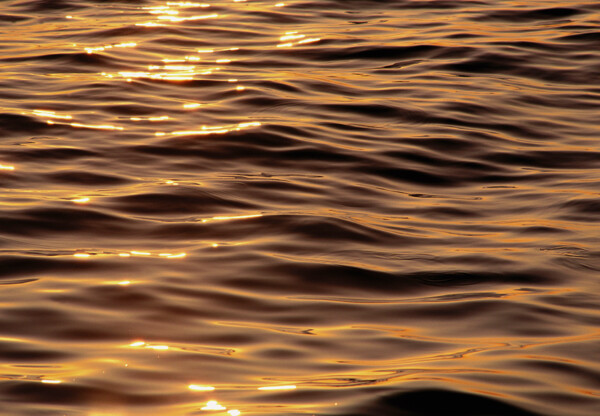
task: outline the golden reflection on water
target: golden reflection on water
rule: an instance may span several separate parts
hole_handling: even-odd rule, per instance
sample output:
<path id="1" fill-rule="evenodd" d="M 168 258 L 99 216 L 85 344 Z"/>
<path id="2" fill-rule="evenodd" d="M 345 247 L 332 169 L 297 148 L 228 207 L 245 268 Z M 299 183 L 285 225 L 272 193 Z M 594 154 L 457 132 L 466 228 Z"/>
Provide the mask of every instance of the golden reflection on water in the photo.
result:
<path id="1" fill-rule="evenodd" d="M 297 386 L 295 385 L 286 385 L 282 386 L 269 386 L 259 387 L 258 390 L 265 391 L 287 390 L 293 390 L 297 388 Z"/>
<path id="2" fill-rule="evenodd" d="M 277 45 L 277 47 L 291 47 L 301 45 L 308 44 L 320 41 L 322 39 L 316 37 L 312 38 L 306 38 L 307 35 L 301 34 L 297 31 L 287 31 L 284 35 L 280 37 L 280 42 L 284 42 Z"/>
<path id="3" fill-rule="evenodd" d="M 398 377 L 398 368 L 421 367 L 414 374 L 406 376 L 406 380 L 447 380 L 448 384 L 458 383 L 455 377 L 443 378 L 443 372 L 473 374 L 476 370 L 463 368 L 451 369 L 452 366 L 465 367 L 465 357 L 475 361 L 486 353 L 503 352 L 507 349 L 517 350 L 537 348 L 542 343 L 525 345 L 519 337 L 490 337 L 469 335 L 461 339 L 422 336 L 409 330 L 403 332 L 394 327 L 369 326 L 364 328 L 381 332 L 389 332 L 391 336 L 410 340 L 453 345 L 444 353 L 421 353 L 414 357 L 394 360 L 342 359 L 332 354 L 327 363 L 363 366 L 351 375 L 358 380 L 376 379 L 375 384 L 386 385 Z M 211 65 L 236 63 L 231 58 L 212 55 L 238 50 L 238 48 L 213 48 L 194 51 L 203 56 L 187 55 L 180 57 L 158 57 L 139 71 L 118 71 L 112 74 L 102 73 L 103 78 L 117 81 L 139 79 L 175 82 L 194 80 L 217 74 L 222 69 Z M 144 7 L 156 20 L 136 25 L 150 27 L 220 17 L 216 14 L 182 16 L 184 11 L 175 8 L 211 7 L 207 4 L 187 2 L 167 2 L 166 6 Z M 291 300 L 354 304 L 427 304 L 442 303 L 446 305 L 465 301 L 459 298 L 451 299 L 438 297 L 406 299 L 357 299 L 329 296 L 296 298 Z M 79 251 L 71 255 L 77 259 L 123 258 L 184 259 L 188 255 L 184 252 L 178 253 L 139 249 L 123 252 L 116 250 L 112 252 Z M 71 121 L 76 117 L 85 120 L 81 115 L 62 114 L 56 111 L 37 109 L 23 113 L 46 120 L 48 124 L 66 125 L 71 127 L 115 131 L 124 131 L 124 127 L 102 123 L 96 124 Z M 262 126 L 260 122 L 253 121 L 214 126 L 205 125 L 197 129 L 179 129 L 168 132 L 156 132 L 153 137 L 223 134 Z M 278 48 L 290 48 L 318 42 L 320 38 L 289 30 L 279 37 L 275 36 L 269 41 Z M 186 352 L 187 348 L 146 341 L 135 341 L 126 346 L 138 350 L 134 354 L 144 354 L 143 350 Z M 91 54 L 144 46 L 141 41 L 85 47 L 84 52 Z M 325 340 L 343 340 L 343 332 L 362 328 L 356 327 L 316 328 Z M 308 381 L 314 385 L 332 389 L 346 386 L 342 381 L 329 375 Z M 175 97 L 177 109 L 194 110 L 204 106 L 202 102 L 187 102 L 193 100 L 203 101 L 201 97 Z M 242 413 L 236 409 L 230 410 L 218 401 L 210 400 L 201 409 L 207 412 L 226 412 L 232 416 L 238 416 Z M 198 220 L 203 223 L 258 218 L 264 214 L 216 216 Z M 150 122 L 177 121 L 166 115 L 156 116 L 133 116 L 125 118 L 132 122 Z M 503 299 L 523 298 L 531 295 L 525 291 L 497 290 L 494 295 Z M 253 385 L 242 387 L 263 391 L 285 391 L 298 389 L 295 384 L 257 387 Z M 444 221 L 417 224 L 417 216 L 409 219 L 422 230 L 438 231 L 448 222 Z M 111 280 L 102 284 L 124 286 L 123 291 L 132 292 L 141 285 L 129 286 L 140 281 L 124 280 Z M 470 247 L 466 248 L 448 247 L 447 252 L 498 252 L 497 248 Z M 536 225 L 555 226 L 559 224 L 534 219 L 526 221 L 514 221 L 515 228 Z M 521 354 L 517 359 L 559 361 L 554 356 L 538 354 Z M 199 393 L 216 391 L 219 387 L 197 384 L 188 384 L 187 389 Z M 497 236 L 495 240 L 511 245 L 528 243 L 528 239 Z M 324 253 L 319 259 L 320 263 L 341 264 L 340 258 Z M 299 327 L 282 329 L 265 323 L 261 329 L 278 332 L 300 331 Z M 46 384 L 62 384 L 63 374 L 57 374 L 58 378 L 38 379 L 34 381 Z M 378 258 L 371 264 L 353 262 L 352 266 L 377 269 Z M 88 204 L 90 197 L 78 196 L 69 200 L 76 204 Z M 178 186 L 177 180 L 159 180 L 161 185 Z M 306 74 L 307 79 L 311 77 L 333 82 L 333 78 Z M 62 293 L 68 289 L 40 289 L 49 293 Z M 10 171 L 15 170 L 14 166 L 0 164 L 0 170 Z M 482 391 L 486 394 L 503 396 L 499 393 L 472 388 L 472 391 Z M 496 221 L 494 225 L 511 225 L 511 221 Z M 302 256 L 286 257 L 299 262 L 305 260 Z M 556 337 L 554 343 L 565 343 L 565 337 Z M 202 243 L 213 248 L 221 247 L 219 243 Z M 252 325 L 247 322 L 239 322 L 240 327 L 247 328 Z M 293 381 L 279 378 L 284 383 L 302 380 L 300 375 Z M 243 91 L 246 87 L 235 84 L 235 91 Z M 238 78 L 228 78 L 227 83 L 238 83 Z M 285 3 L 277 3 L 274 7 L 284 7 Z M 368 369 L 376 366 L 376 375 Z M 188 113 L 201 116 L 204 112 Z M 499 369 L 488 373 L 503 373 Z M 343 377 L 352 378 L 341 371 Z M 387 377 L 386 366 L 391 376 Z M 372 227 L 373 215 L 370 219 Z"/>
<path id="4" fill-rule="evenodd" d="M 86 204 L 90 202 L 90 198 L 88 197 L 79 197 L 81 198 L 77 198 L 70 200 L 73 202 L 77 204 Z"/>
<path id="5" fill-rule="evenodd" d="M 163 6 L 154 6 L 142 7 L 141 9 L 146 11 L 152 15 L 156 15 L 156 20 L 153 20 L 145 22 L 136 23 L 137 26 L 151 27 L 166 26 L 164 22 L 177 23 L 215 18 L 220 17 L 216 13 L 201 15 L 181 16 L 180 12 L 188 8 L 209 8 L 210 4 L 203 3 L 181 2 L 168 2 Z M 173 8 L 180 8 L 178 10 Z"/>
<path id="6" fill-rule="evenodd" d="M 263 216 L 263 214 L 249 214 L 249 215 L 227 216 L 217 216 L 205 219 L 202 219 L 201 222 L 204 223 L 212 221 L 221 221 L 234 220 L 243 219 L 258 218 Z"/>
<path id="7" fill-rule="evenodd" d="M 90 47 L 85 47 L 84 50 L 87 54 L 92 54 L 96 52 L 100 52 L 108 50 L 114 48 L 127 48 L 136 47 L 138 43 L 134 42 L 123 42 L 123 43 L 103 45 L 104 46 Z M 76 44 L 72 45 L 75 46 L 79 46 Z"/>
<path id="8" fill-rule="evenodd" d="M 62 123 L 53 121 L 48 119 L 47 124 L 52 125 L 66 125 L 77 128 L 93 129 L 98 130 L 114 130 L 123 131 L 125 127 L 110 125 L 98 125 L 78 123 Z"/>
<path id="9" fill-rule="evenodd" d="M 235 131 L 239 131 L 255 127 L 260 127 L 262 123 L 254 121 L 255 122 L 244 122 L 233 125 L 217 126 L 202 126 L 200 130 L 179 131 L 167 132 L 156 132 L 155 135 L 160 137 L 165 136 L 179 136 L 202 135 L 220 134 L 224 134 Z"/>
<path id="10" fill-rule="evenodd" d="M 191 384 L 187 387 L 191 390 L 196 391 L 214 391 L 215 389 L 215 387 L 211 386 L 207 386 Z"/>
<path id="11" fill-rule="evenodd" d="M 123 258 L 136 257 L 159 258 L 168 259 L 182 259 L 186 257 L 187 253 L 183 252 L 179 253 L 167 253 L 163 252 L 159 253 L 154 253 L 143 251 L 137 251 L 133 250 L 135 251 L 117 253 L 95 252 L 77 252 L 72 255 L 76 258 L 87 259 L 94 257 L 98 258 L 115 257 L 119 257 Z"/>
<path id="12" fill-rule="evenodd" d="M 215 400 L 211 400 L 206 403 L 206 406 L 202 407 L 201 410 L 215 411 L 226 410 L 227 408 L 223 406 L 216 401 Z"/>

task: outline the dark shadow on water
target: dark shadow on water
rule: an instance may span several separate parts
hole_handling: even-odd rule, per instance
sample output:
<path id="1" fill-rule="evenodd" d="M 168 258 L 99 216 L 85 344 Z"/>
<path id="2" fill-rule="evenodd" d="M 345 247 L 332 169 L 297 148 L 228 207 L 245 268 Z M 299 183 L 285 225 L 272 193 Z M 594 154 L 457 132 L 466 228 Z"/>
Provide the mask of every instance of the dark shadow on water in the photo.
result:
<path id="1" fill-rule="evenodd" d="M 500 400 L 478 395 L 439 389 L 423 389 L 413 391 L 383 396 L 360 408 L 353 412 L 342 413 L 345 416 L 447 416 L 539 416 L 539 414 L 528 411 Z"/>

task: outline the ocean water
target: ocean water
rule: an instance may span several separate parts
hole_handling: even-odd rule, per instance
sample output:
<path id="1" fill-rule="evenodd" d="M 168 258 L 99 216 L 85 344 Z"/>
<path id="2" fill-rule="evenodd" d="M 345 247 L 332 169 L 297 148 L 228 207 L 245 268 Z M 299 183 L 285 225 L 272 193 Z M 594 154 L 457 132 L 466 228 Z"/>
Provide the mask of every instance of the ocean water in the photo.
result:
<path id="1" fill-rule="evenodd" d="M 2 0 L 0 8 L 0 414 L 18 416 L 183 415 L 246 416 L 445 416 L 596 416 L 600 412 L 600 4 L 592 1 L 308 0 L 189 1 Z"/>

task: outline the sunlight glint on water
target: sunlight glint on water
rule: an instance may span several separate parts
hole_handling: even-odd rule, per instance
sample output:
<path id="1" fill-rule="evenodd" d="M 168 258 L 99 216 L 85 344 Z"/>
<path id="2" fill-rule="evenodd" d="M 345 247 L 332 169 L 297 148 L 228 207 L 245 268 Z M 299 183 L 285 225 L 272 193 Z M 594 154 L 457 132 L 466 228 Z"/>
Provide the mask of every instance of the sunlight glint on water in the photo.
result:
<path id="1" fill-rule="evenodd" d="M 599 373 L 600 163 L 598 115 L 600 99 L 600 8 L 592 2 L 524 1 L 326 0 L 277 2 L 256 0 L 107 2 L 96 0 L 7 0 L 0 6 L 0 131 L 0 199 L 3 205 L 0 232 L 0 413 L 10 415 L 216 415 L 223 416 L 362 415 L 515 415 L 594 416 L 600 413 Z"/>

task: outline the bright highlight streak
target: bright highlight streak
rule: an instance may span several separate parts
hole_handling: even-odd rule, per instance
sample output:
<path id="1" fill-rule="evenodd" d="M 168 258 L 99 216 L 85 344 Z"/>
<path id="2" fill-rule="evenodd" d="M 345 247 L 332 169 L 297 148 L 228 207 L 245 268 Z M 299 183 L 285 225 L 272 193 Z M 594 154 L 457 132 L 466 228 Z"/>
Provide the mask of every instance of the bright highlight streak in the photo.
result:
<path id="1" fill-rule="evenodd" d="M 133 121 L 150 121 L 154 122 L 159 121 L 169 120 L 169 116 L 165 116 L 167 115 L 163 116 L 147 117 L 130 117 L 130 120 Z"/>
<path id="2" fill-rule="evenodd" d="M 76 253 L 72 255 L 75 257 L 78 258 L 89 258 L 91 255 L 87 253 Z"/>
<path id="3" fill-rule="evenodd" d="M 199 3 L 191 2 L 167 2 L 168 7 L 169 6 L 175 6 L 183 8 L 190 7 L 204 7 L 202 8 L 210 7 L 210 4 Z"/>
<path id="4" fill-rule="evenodd" d="M 230 220 L 245 219 L 262 217 L 264 215 L 260 214 L 250 214 L 252 215 L 231 216 L 216 216 L 209 219 L 203 219 L 202 222 L 204 223 L 210 221 L 221 221 Z"/>
<path id="5" fill-rule="evenodd" d="M 81 197 L 83 198 L 72 199 L 71 201 L 78 204 L 84 204 L 90 202 L 90 198 L 88 197 Z"/>
<path id="6" fill-rule="evenodd" d="M 305 35 L 301 35 L 289 34 L 291 35 L 287 35 L 280 37 L 280 40 L 283 41 L 292 40 L 301 39 L 305 37 Z"/>
<path id="7" fill-rule="evenodd" d="M 241 415 L 241 412 L 239 410 L 235 409 L 228 411 L 227 413 L 231 415 L 232 416 L 237 416 Z"/>
<path id="8" fill-rule="evenodd" d="M 285 386 L 273 386 L 259 387 L 258 390 L 292 390 L 297 388 L 297 386 L 293 385 L 289 385 Z"/>
<path id="9" fill-rule="evenodd" d="M 32 113 L 37 116 L 44 117 L 59 119 L 72 119 L 72 115 L 61 115 L 57 114 L 53 111 L 41 110 L 33 110 Z"/>
<path id="10" fill-rule="evenodd" d="M 249 128 L 261 126 L 261 122 L 244 122 L 236 125 L 224 126 L 216 126 L 210 127 L 206 126 L 202 126 L 201 130 L 180 131 L 176 131 L 168 133 L 162 132 L 156 132 L 155 135 L 159 137 L 168 135 L 177 136 L 199 135 L 220 134 L 224 134 L 233 131 L 238 131 Z"/>
<path id="11" fill-rule="evenodd" d="M 202 106 L 202 104 L 198 103 L 185 103 L 187 104 L 183 104 L 183 108 L 188 109 L 194 109 Z"/>
<path id="12" fill-rule="evenodd" d="M 178 17 L 166 15 L 157 16 L 159 20 L 167 20 L 171 22 L 175 22 L 192 21 L 213 18 L 217 18 L 219 14 L 212 14 L 208 15 L 201 15 L 189 17 Z"/>
<path id="13" fill-rule="evenodd" d="M 69 124 L 73 127 L 88 128 L 92 129 L 113 130 L 124 130 L 124 128 L 123 127 L 108 125 L 89 125 L 78 123 L 71 123 Z"/>
<path id="14" fill-rule="evenodd" d="M 311 43 L 315 42 L 320 41 L 320 38 L 311 38 L 309 39 L 305 39 L 298 42 L 298 44 L 304 44 Z"/>
<path id="15" fill-rule="evenodd" d="M 135 342 L 132 343 L 128 345 L 132 347 L 137 347 L 145 345 L 145 342 L 143 341 L 137 341 Z"/>
<path id="16" fill-rule="evenodd" d="M 166 25 L 154 22 L 147 22 L 143 23 L 136 23 L 136 26 L 153 27 L 159 27 L 166 26 Z"/>
<path id="17" fill-rule="evenodd" d="M 59 384 L 63 382 L 61 380 L 45 379 L 40 381 L 45 384 Z"/>
<path id="18" fill-rule="evenodd" d="M 168 350 L 169 348 L 168 346 L 164 345 L 159 345 L 155 346 L 146 346 L 146 348 L 156 350 Z"/>
<path id="19" fill-rule="evenodd" d="M 205 407 L 202 408 L 202 410 L 226 410 L 226 407 L 225 407 L 221 405 L 216 401 L 208 401 Z"/>
<path id="20" fill-rule="evenodd" d="M 215 387 L 210 386 L 206 386 L 191 384 L 187 387 L 191 390 L 198 391 L 214 391 L 215 389 Z"/>
<path id="21" fill-rule="evenodd" d="M 15 169 L 15 167 L 10 165 L 4 165 L 0 164 L 0 170 L 5 170 L 14 171 Z"/>

